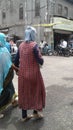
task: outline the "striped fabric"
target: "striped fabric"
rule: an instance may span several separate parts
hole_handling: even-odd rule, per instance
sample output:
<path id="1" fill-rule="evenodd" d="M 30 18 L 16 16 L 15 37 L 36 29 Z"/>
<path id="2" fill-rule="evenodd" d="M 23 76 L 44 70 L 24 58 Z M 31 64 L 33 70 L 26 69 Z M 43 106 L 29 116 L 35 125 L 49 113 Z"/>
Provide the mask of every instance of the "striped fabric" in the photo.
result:
<path id="1" fill-rule="evenodd" d="M 18 77 L 18 86 L 19 102 L 19 107 L 25 110 L 30 109 L 38 110 L 42 110 L 45 106 L 45 89 L 41 73 L 40 72 L 39 64 L 37 62 L 34 56 L 33 51 L 33 47 L 34 47 L 36 43 L 32 42 L 30 44 L 26 43 L 22 43 L 19 48 L 20 60 L 19 76 Z"/>

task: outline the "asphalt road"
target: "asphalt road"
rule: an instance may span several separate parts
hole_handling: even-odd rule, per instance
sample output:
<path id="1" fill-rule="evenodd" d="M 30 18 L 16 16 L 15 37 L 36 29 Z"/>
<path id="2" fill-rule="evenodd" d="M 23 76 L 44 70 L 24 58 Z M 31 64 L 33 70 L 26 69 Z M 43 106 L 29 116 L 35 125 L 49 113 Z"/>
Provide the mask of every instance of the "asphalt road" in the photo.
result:
<path id="1" fill-rule="evenodd" d="M 16 108 L 12 108 L 12 106 L 8 108 L 5 112 L 5 117 L 2 119 L 0 119 L 0 130 L 73 130 L 73 57 L 68 57 L 70 58 L 64 57 L 47 56 L 42 58 L 44 58 L 44 64 L 42 68 L 41 67 L 41 72 L 44 80 L 46 91 L 46 106 L 44 110 L 43 111 L 44 118 L 41 120 L 30 120 L 27 122 L 23 122 L 23 123 L 19 121 L 19 118 L 21 118 L 21 111 L 18 107 Z M 13 82 L 14 82 L 15 88 L 18 93 L 17 84 L 17 76 L 15 75 Z M 31 113 L 33 111 L 28 111 L 28 113 Z"/>

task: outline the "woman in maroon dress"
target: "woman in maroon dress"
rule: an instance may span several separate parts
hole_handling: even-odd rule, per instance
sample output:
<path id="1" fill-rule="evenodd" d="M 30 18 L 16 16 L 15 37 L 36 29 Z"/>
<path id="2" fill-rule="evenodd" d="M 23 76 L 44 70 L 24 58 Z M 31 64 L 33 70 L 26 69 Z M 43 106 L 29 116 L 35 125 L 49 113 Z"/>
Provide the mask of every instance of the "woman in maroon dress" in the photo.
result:
<path id="1" fill-rule="evenodd" d="M 18 67 L 19 67 L 18 78 L 18 94 L 19 98 L 18 100 L 19 106 L 22 110 L 22 120 L 24 121 L 28 119 L 30 117 L 28 116 L 27 115 L 27 110 L 33 110 L 33 113 L 31 117 L 36 118 L 41 118 L 44 116 L 38 112 L 43 110 L 42 109 L 45 107 L 45 89 L 43 80 L 40 70 L 40 65 L 43 65 L 43 61 L 44 62 L 41 54 L 37 43 L 35 41 L 36 36 L 36 32 L 35 28 L 31 27 L 27 27 L 27 29 L 25 31 L 25 38 L 24 42 L 21 43 L 18 50 L 15 61 L 15 66 Z"/>

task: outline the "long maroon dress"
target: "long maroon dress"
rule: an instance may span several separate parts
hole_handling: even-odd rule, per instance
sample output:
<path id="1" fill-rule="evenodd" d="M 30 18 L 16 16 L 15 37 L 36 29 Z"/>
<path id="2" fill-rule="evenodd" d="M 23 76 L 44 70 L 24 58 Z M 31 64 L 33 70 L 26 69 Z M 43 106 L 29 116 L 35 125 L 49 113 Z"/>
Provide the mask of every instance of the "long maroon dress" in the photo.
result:
<path id="1" fill-rule="evenodd" d="M 37 62 L 33 52 L 33 47 L 34 47 L 36 43 L 32 42 L 30 44 L 26 43 L 23 42 L 20 46 L 19 48 L 20 62 L 19 72 L 18 81 L 18 87 L 19 103 L 19 107 L 25 110 L 31 109 L 38 110 L 42 110 L 45 106 L 45 89 L 42 77 L 40 70 L 39 64 Z"/>

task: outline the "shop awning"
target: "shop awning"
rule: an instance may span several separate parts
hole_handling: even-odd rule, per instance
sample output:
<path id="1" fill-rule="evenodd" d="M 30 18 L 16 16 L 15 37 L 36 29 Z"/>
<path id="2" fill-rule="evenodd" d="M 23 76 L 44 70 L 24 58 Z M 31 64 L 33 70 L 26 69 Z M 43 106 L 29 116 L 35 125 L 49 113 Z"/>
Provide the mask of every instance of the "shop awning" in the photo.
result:
<path id="1" fill-rule="evenodd" d="M 63 18 L 58 17 L 54 18 L 54 20 L 55 24 L 57 22 L 60 22 L 60 24 L 56 24 L 53 26 L 53 29 L 60 30 L 69 31 L 73 31 L 73 21 L 71 20 L 70 20 Z"/>

